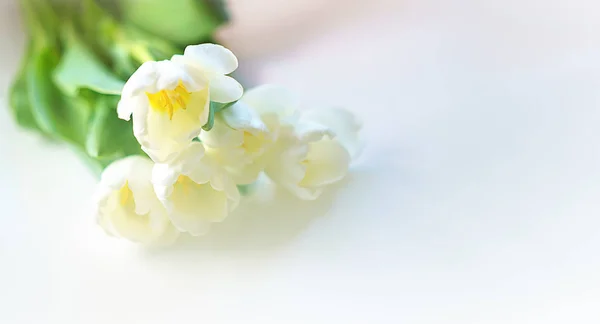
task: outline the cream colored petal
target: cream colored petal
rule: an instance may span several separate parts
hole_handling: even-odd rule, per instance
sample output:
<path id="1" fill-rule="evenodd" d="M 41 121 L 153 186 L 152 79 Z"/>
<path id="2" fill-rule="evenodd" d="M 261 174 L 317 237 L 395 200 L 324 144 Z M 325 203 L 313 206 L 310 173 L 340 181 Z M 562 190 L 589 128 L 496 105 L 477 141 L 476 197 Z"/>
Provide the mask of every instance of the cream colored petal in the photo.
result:
<path id="1" fill-rule="evenodd" d="M 200 87 L 187 71 L 185 70 L 184 66 L 180 65 L 168 60 L 155 62 L 155 88 L 144 89 L 144 92 L 153 93 L 162 90 L 173 90 L 181 81 L 187 86 L 189 91 L 196 91 L 200 89 Z"/>
<path id="2" fill-rule="evenodd" d="M 123 87 L 122 97 L 127 98 L 143 95 L 146 93 L 154 93 L 166 89 L 174 89 L 180 81 L 184 81 L 189 85 L 193 87 L 197 87 L 195 82 L 183 68 L 182 66 L 167 60 L 162 61 L 151 61 L 143 63 L 131 76 Z"/>
<path id="3" fill-rule="evenodd" d="M 276 184 L 284 188 L 299 198 L 305 200 L 313 200 L 319 197 L 323 190 L 321 187 L 306 187 L 299 185 L 306 174 L 306 167 L 302 162 L 306 157 L 308 148 L 306 144 L 297 144 L 290 147 L 282 152 L 279 159 L 271 159 L 264 170 L 266 175 Z"/>
<path id="4" fill-rule="evenodd" d="M 210 181 L 212 175 L 215 171 L 214 168 L 216 168 L 205 161 L 209 159 L 209 155 L 204 157 L 202 162 L 200 163 L 191 170 L 183 174 L 191 178 L 194 182 L 202 184 Z"/>
<path id="5" fill-rule="evenodd" d="M 237 184 L 248 184 L 252 183 L 259 177 L 260 173 L 264 170 L 265 166 L 263 159 L 258 159 L 242 166 L 232 167 L 226 168 L 233 181 Z"/>
<path id="6" fill-rule="evenodd" d="M 331 129 L 323 125 L 309 121 L 303 120 L 295 124 L 294 131 L 299 141 L 306 142 L 312 142 L 317 141 L 321 139 L 326 136 L 331 137 L 335 136 Z"/>
<path id="7" fill-rule="evenodd" d="M 116 161 L 110 164 L 106 167 L 101 175 L 100 184 L 103 187 L 108 187 L 113 190 L 119 189 L 130 177 L 141 182 L 148 179 L 147 177 L 151 172 L 153 165 L 151 161 L 144 157 L 136 155 L 133 155 Z"/>
<path id="8" fill-rule="evenodd" d="M 258 116 L 253 116 L 252 113 L 246 113 L 243 109 L 235 108 L 235 105 L 222 112 L 224 112 L 232 108 L 239 111 L 230 115 L 230 121 L 241 129 L 233 129 L 223 121 L 224 117 L 221 113 L 215 120 L 215 125 L 211 131 L 201 133 L 200 138 L 203 144 L 207 146 L 207 153 L 233 177 L 236 183 L 251 181 L 260 171 L 256 171 L 258 164 L 249 167 L 248 165 L 254 162 L 267 148 L 271 143 L 270 135 L 265 133 L 267 129 Z M 258 120 L 251 120 L 254 118 Z"/>
<path id="9" fill-rule="evenodd" d="M 230 148 L 226 147 L 220 148 L 207 148 L 207 155 L 216 162 L 219 166 L 224 168 L 228 170 L 231 168 L 237 169 L 242 167 L 252 162 L 252 158 L 247 155 L 245 151 L 242 147 L 234 147 Z"/>
<path id="10" fill-rule="evenodd" d="M 192 93 L 190 97 L 190 101 L 188 107 L 185 111 L 188 115 L 185 115 L 194 125 L 198 117 L 198 123 L 204 126 L 208 122 L 210 110 L 209 110 L 211 98 L 206 88 L 197 92 Z"/>
<path id="11" fill-rule="evenodd" d="M 269 114 L 274 114 L 283 119 L 292 117 L 298 113 L 299 102 L 295 96 L 285 88 L 272 85 L 263 85 L 246 91 L 241 101 L 250 106 L 260 115 Z"/>
<path id="12" fill-rule="evenodd" d="M 207 89 L 198 92 L 192 93 L 186 109 L 180 109 L 174 112 L 172 116 L 164 112 L 146 108 L 147 114 L 134 115 L 134 134 L 144 149 L 152 158 L 155 162 L 166 162 L 183 149 L 192 141 L 192 139 L 200 134 L 202 127 L 206 122 L 208 118 L 209 106 L 209 100 Z"/>
<path id="13" fill-rule="evenodd" d="M 142 146 L 141 149 L 154 161 L 158 163 L 166 163 L 171 160 L 177 155 L 180 150 L 185 150 L 186 146 L 185 144 L 176 142 L 171 142 L 171 144 L 165 143 L 157 148 L 153 149 L 146 147 Z M 164 149 L 164 147 L 168 149 Z"/>
<path id="14" fill-rule="evenodd" d="M 287 187 L 287 189 L 297 197 L 303 200 L 314 200 L 318 198 L 323 192 L 323 188 L 319 187 L 311 187 L 295 186 Z"/>
<path id="15" fill-rule="evenodd" d="M 306 170 L 304 178 L 298 183 L 303 187 L 321 187 L 341 180 L 347 173 L 350 160 L 349 154 L 337 140 L 327 139 L 309 143 L 308 153 L 304 162 L 306 166 Z"/>
<path id="16" fill-rule="evenodd" d="M 307 126 L 306 134 L 314 133 L 318 135 L 305 136 L 312 139 L 323 137 L 316 141 L 307 141 L 299 140 L 296 133 L 291 135 L 286 132 L 282 133 L 276 144 L 265 157 L 267 161 L 264 173 L 276 183 L 293 193 L 301 199 L 310 200 L 317 198 L 323 191 L 322 186 L 341 180 L 348 170 L 349 157 L 348 153 L 339 143 L 330 139 L 326 132 L 321 132 L 321 126 L 315 128 Z"/>
<path id="17" fill-rule="evenodd" d="M 334 133 L 337 140 L 346 148 L 352 157 L 357 157 L 362 149 L 363 144 L 359 136 L 360 129 L 362 128 L 362 124 L 354 114 L 347 110 L 339 108 L 327 108 L 323 109 L 314 109 L 303 112 L 302 119 L 321 124 L 330 129 Z"/>
<path id="18" fill-rule="evenodd" d="M 158 163 L 153 166 L 152 173 L 151 182 L 156 186 L 170 187 L 176 182 L 179 175 L 183 173 L 188 174 L 195 170 L 200 169 L 204 173 L 209 174 L 205 176 L 206 180 L 204 182 L 208 181 L 211 172 L 210 165 L 206 165 L 205 152 L 204 146 L 201 143 L 193 142 L 187 145 L 186 149 L 180 152 L 176 155 L 167 163 Z"/>
<path id="19" fill-rule="evenodd" d="M 308 151 L 308 145 L 304 143 L 293 143 L 280 140 L 269 155 L 265 156 L 266 162 L 264 173 L 276 183 L 290 190 L 294 190 L 305 176 L 306 168 L 301 162 L 306 158 Z"/>
<path id="20" fill-rule="evenodd" d="M 231 213 L 239 204 L 240 200 L 240 193 L 235 182 L 234 182 L 230 176 L 223 172 L 222 174 L 223 180 L 223 185 L 222 187 L 228 199 L 228 209 Z"/>
<path id="21" fill-rule="evenodd" d="M 203 158 L 203 163 L 200 164 L 204 169 L 197 167 L 193 171 L 197 172 L 201 169 L 204 174 L 210 174 L 210 178 L 209 181 L 212 188 L 218 191 L 223 191 L 228 199 L 228 209 L 231 210 L 236 207 L 239 202 L 239 192 L 235 184 L 227 173 L 220 164 L 209 155 L 208 155 Z M 194 172 L 188 174 L 191 179 L 198 183 L 203 183 L 204 179 L 198 179 L 198 177 L 194 177 Z"/>
<path id="22" fill-rule="evenodd" d="M 210 131 L 201 132 L 199 137 L 203 144 L 209 147 L 216 148 L 233 148 L 241 146 L 243 144 L 244 136 L 243 131 L 233 129 L 220 118 L 218 116 L 215 120 L 213 127 Z"/>
<path id="23" fill-rule="evenodd" d="M 142 94 L 147 91 L 151 92 L 155 92 L 161 89 L 156 89 L 157 66 L 157 62 L 151 61 L 142 64 L 130 77 L 125 84 L 122 91 L 122 98 L 130 98 Z"/>
<path id="24" fill-rule="evenodd" d="M 216 75 L 209 78 L 210 82 L 210 90 L 211 100 L 215 102 L 223 103 L 227 103 L 235 101 L 241 98 L 243 93 L 243 88 L 240 83 L 231 77 L 223 75 Z"/>
<path id="25" fill-rule="evenodd" d="M 244 141 L 242 146 L 248 156 L 253 158 L 262 155 L 266 149 L 272 145 L 272 140 L 270 134 L 264 133 L 259 133 L 253 134 L 248 132 L 244 132 Z"/>
<path id="26" fill-rule="evenodd" d="M 209 181 L 212 175 L 216 172 L 218 167 L 215 161 L 208 156 L 205 152 L 204 147 L 201 143 L 193 142 L 188 149 L 181 154 L 176 160 L 176 164 L 179 165 L 182 174 L 190 177 L 195 183 L 205 183 Z"/>
<path id="27" fill-rule="evenodd" d="M 155 62 L 156 68 L 156 77 L 155 82 L 156 86 L 156 90 L 173 89 L 177 86 L 182 77 L 187 77 L 180 65 L 174 64 L 173 62 L 166 60 Z M 145 89 L 145 92 L 148 92 L 155 89 Z"/>
<path id="28" fill-rule="evenodd" d="M 229 74 L 238 68 L 238 61 L 235 55 L 228 49 L 220 45 L 207 43 L 208 44 L 193 45 L 187 46 L 184 52 L 184 56 L 203 68 L 215 74 Z"/>
<path id="29" fill-rule="evenodd" d="M 224 122 L 232 128 L 237 130 L 241 130 L 256 134 L 260 132 L 267 132 L 268 128 L 262 120 L 259 114 L 253 109 L 242 101 L 238 101 L 238 102 L 223 110 L 219 114 Z"/>
<path id="30" fill-rule="evenodd" d="M 117 105 L 117 116 L 121 119 L 128 121 L 131 119 L 131 116 L 135 108 L 138 104 L 134 98 L 126 97 L 122 97 L 119 101 Z"/>
<path id="31" fill-rule="evenodd" d="M 156 227 L 152 226 L 152 221 L 149 214 L 137 214 L 123 207 L 119 202 L 119 195 L 116 191 L 110 198 L 108 205 L 111 209 L 106 211 L 107 216 L 114 232 L 118 236 L 123 237 L 135 242 L 146 244 L 150 244 L 164 233 L 167 222 L 165 217 L 163 227 Z"/>
<path id="32" fill-rule="evenodd" d="M 151 181 L 153 183 L 155 191 L 160 198 L 165 195 L 168 188 L 173 185 L 176 181 L 181 172 L 180 169 L 172 167 L 168 164 L 160 164 L 158 163 L 154 165 L 152 172 Z"/>
<path id="33" fill-rule="evenodd" d="M 137 104 L 135 108 L 135 112 L 133 115 L 133 133 L 136 138 L 142 147 L 143 146 L 147 145 L 146 140 L 147 135 L 148 137 L 147 115 L 150 109 L 150 106 L 147 98 L 142 98 Z"/>
<path id="34" fill-rule="evenodd" d="M 228 200 L 225 192 L 216 190 L 212 187 L 210 183 L 199 184 L 191 182 L 191 180 L 186 180 L 182 183 L 176 183 L 170 198 L 173 208 L 170 213 L 170 217 L 175 227 L 182 231 L 188 232 L 192 235 L 200 235 L 205 233 L 208 229 L 207 223 L 222 221 L 228 214 Z"/>

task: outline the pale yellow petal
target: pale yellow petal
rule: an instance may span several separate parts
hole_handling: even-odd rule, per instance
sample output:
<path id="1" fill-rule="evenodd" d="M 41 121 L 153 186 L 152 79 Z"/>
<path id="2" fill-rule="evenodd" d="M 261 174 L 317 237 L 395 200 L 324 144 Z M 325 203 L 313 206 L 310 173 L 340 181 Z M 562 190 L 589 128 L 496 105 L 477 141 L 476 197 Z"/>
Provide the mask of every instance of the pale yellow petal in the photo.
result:
<path id="1" fill-rule="evenodd" d="M 205 233 L 207 229 L 207 223 L 209 223 L 223 220 L 228 215 L 227 195 L 222 191 L 215 190 L 209 183 L 199 184 L 182 175 L 179 181 L 175 184 L 170 199 L 173 205 L 170 217 L 173 223 L 179 230 L 187 232 L 193 235 L 200 235 Z"/>
<path id="2" fill-rule="evenodd" d="M 347 173 L 350 161 L 350 157 L 348 153 L 338 141 L 330 139 L 325 139 L 309 144 L 308 153 L 305 160 L 302 162 L 306 167 L 305 177 L 298 183 L 304 187 L 321 187 L 341 180 Z"/>

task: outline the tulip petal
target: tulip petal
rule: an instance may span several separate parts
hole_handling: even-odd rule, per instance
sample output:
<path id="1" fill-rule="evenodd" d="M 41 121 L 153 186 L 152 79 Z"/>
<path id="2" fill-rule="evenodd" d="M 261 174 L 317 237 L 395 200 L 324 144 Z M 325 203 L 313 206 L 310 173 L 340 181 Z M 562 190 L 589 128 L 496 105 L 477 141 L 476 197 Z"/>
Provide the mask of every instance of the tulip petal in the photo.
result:
<path id="1" fill-rule="evenodd" d="M 187 145 L 186 149 L 179 152 L 167 163 L 156 163 L 152 170 L 152 183 L 156 186 L 170 187 L 175 184 L 179 175 L 182 173 L 188 175 L 195 172 L 202 176 L 202 178 L 193 177 L 196 182 L 203 183 L 209 181 L 210 177 L 210 165 L 207 165 L 205 157 L 205 150 L 203 145 L 197 142 L 193 142 Z"/>
<path id="2" fill-rule="evenodd" d="M 216 190 L 208 183 L 201 184 L 191 183 L 176 183 L 170 198 L 174 207 L 170 214 L 170 217 L 173 223 L 179 230 L 188 232 L 192 235 L 200 235 L 205 233 L 208 228 L 206 224 L 222 220 L 228 215 L 227 196 L 225 192 Z M 191 180 L 184 180 L 191 182 Z"/>
<path id="3" fill-rule="evenodd" d="M 300 182 L 305 176 L 306 168 L 301 162 L 304 160 L 308 152 L 308 145 L 304 143 L 293 143 L 281 140 L 277 144 L 277 145 L 269 155 L 265 157 L 267 163 L 264 171 L 273 181 L 291 190 L 297 187 Z"/>
<path id="4" fill-rule="evenodd" d="M 220 118 L 216 118 L 213 127 L 210 131 L 206 132 L 201 132 L 199 137 L 202 142 L 207 146 L 213 148 L 232 148 L 239 147 L 243 142 L 244 138 L 243 131 L 239 131 L 232 128 L 227 124 Z"/>
<path id="5" fill-rule="evenodd" d="M 155 85 L 156 81 L 157 67 L 157 62 L 149 61 L 142 64 L 130 77 L 124 86 L 121 94 L 123 98 L 133 97 L 142 93 L 146 91 L 155 92 L 159 90 Z"/>
<path id="6" fill-rule="evenodd" d="M 325 109 L 316 109 L 305 111 L 302 116 L 302 119 L 321 124 L 330 129 L 334 133 L 336 138 L 348 151 L 353 158 L 357 157 L 362 149 L 363 144 L 359 137 L 359 132 L 362 126 L 357 117 L 349 111 L 341 108 L 329 108 Z"/>
<path id="7" fill-rule="evenodd" d="M 341 180 L 347 173 L 350 160 L 349 154 L 337 140 L 324 139 L 309 144 L 308 153 L 306 157 L 306 170 L 304 178 L 298 183 L 304 187 L 321 187 Z"/>
<path id="8" fill-rule="evenodd" d="M 321 124 L 303 120 L 295 125 L 295 130 L 294 130 L 299 141 L 306 142 L 312 142 L 317 141 L 321 139 L 326 136 L 331 137 L 335 136 L 331 129 Z"/>
<path id="9" fill-rule="evenodd" d="M 241 166 L 235 167 L 228 169 L 228 171 L 233 180 L 237 184 L 249 184 L 253 183 L 257 179 L 264 168 L 264 162 L 261 158 Z"/>
<path id="10" fill-rule="evenodd" d="M 193 45 L 187 46 L 184 52 L 184 56 L 194 61 L 198 65 L 207 70 L 215 74 L 228 74 L 234 71 L 238 66 L 238 61 L 235 55 L 228 49 L 220 45 L 214 44 L 201 44 L 199 45 Z"/>
<path id="11" fill-rule="evenodd" d="M 281 118 L 289 118 L 296 114 L 299 106 L 299 102 L 295 96 L 285 88 L 273 85 L 263 85 L 246 91 L 244 94 L 242 101 L 246 104 L 250 105 L 253 109 L 261 115 L 268 114 L 274 114 Z"/>
<path id="12" fill-rule="evenodd" d="M 210 78 L 210 90 L 211 100 L 220 103 L 227 103 L 239 100 L 243 93 L 243 88 L 240 83 L 231 77 L 223 75 L 216 75 Z"/>

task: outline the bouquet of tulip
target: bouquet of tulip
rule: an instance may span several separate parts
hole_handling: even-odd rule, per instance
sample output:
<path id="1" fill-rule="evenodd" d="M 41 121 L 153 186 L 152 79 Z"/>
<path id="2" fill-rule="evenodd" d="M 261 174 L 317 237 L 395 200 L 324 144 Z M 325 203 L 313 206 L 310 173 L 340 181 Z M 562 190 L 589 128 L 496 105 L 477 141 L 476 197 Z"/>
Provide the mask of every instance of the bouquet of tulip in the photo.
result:
<path id="1" fill-rule="evenodd" d="M 239 65 L 233 52 L 220 45 L 211 43 L 189 45 L 178 54 L 177 45 L 139 29 L 121 23 L 91 0 L 87 0 L 66 23 L 51 22 L 48 26 L 60 26 L 61 33 L 51 34 L 45 22 L 29 19 L 32 40 L 24 66 L 13 87 L 11 103 L 20 124 L 70 144 L 101 172 L 95 203 L 97 221 L 109 234 L 145 244 L 169 244 L 183 232 L 196 236 L 206 233 L 212 223 L 224 220 L 240 201 L 240 193 L 247 193 L 261 175 L 303 199 L 316 199 L 327 186 L 342 179 L 347 173 L 351 160 L 359 150 L 358 139 L 359 124 L 352 114 L 342 109 L 299 109 L 299 103 L 289 91 L 277 86 L 265 85 L 244 91 L 243 86 L 230 75 Z M 98 36 L 98 29 L 110 31 L 108 39 L 91 45 L 83 40 L 86 32 Z M 105 25 L 96 25 L 87 30 L 81 12 L 98 14 Z M 109 67 L 95 54 L 94 46 L 108 57 Z M 25 12 L 34 17 L 39 8 L 25 6 Z M 47 5 L 41 9 L 55 13 L 60 11 L 44 2 L 35 1 Z"/>

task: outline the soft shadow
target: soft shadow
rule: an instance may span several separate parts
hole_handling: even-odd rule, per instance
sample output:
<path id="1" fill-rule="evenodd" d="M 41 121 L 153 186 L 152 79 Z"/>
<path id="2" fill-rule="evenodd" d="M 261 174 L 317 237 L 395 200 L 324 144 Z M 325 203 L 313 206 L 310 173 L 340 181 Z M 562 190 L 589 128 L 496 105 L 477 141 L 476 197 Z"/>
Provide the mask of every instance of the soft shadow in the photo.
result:
<path id="1" fill-rule="evenodd" d="M 207 235 L 199 237 L 195 237 L 185 234 L 172 246 L 158 249 L 144 249 L 143 253 L 149 256 L 158 256 L 184 254 L 200 254 L 204 251 L 216 251 L 220 253 L 229 252 L 233 253 L 258 251 L 262 253 L 269 252 L 274 252 L 292 242 L 316 219 L 320 217 L 326 217 L 340 189 L 346 188 L 352 185 L 352 177 L 348 177 L 342 181 L 330 187 L 317 199 L 313 201 L 302 201 L 280 187 L 271 186 L 272 192 L 268 199 L 253 196 L 243 199 L 239 207 L 222 223 L 215 224 Z"/>
<path id="2" fill-rule="evenodd" d="M 373 205 L 396 202 L 401 198 L 400 191 L 415 187 L 417 179 L 406 173 L 412 166 L 400 163 L 399 157 L 381 152 L 371 147 L 366 149 L 362 157 L 357 160 L 344 180 L 328 187 L 320 197 L 313 201 L 304 201 L 297 198 L 284 189 L 274 185 L 255 192 L 259 193 L 242 200 L 240 206 L 221 223 L 214 224 L 210 232 L 206 236 L 194 237 L 185 234 L 172 246 L 148 249 L 140 247 L 140 256 L 152 259 L 185 260 L 192 262 L 213 257 L 268 255 L 275 254 L 296 242 L 301 235 L 318 219 L 344 217 L 343 221 L 332 220 L 349 227 L 365 221 L 361 215 L 368 215 Z M 375 189 L 377 194 L 369 195 Z"/>

